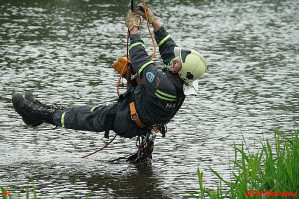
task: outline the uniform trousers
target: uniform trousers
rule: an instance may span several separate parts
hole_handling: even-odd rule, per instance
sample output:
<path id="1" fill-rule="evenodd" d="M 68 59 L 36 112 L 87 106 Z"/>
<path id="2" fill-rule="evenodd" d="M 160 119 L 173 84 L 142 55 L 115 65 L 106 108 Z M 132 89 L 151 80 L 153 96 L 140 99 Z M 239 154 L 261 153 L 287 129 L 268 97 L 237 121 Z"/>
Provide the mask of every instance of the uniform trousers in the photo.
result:
<path id="1" fill-rule="evenodd" d="M 76 106 L 60 110 L 56 110 L 53 115 L 53 121 L 55 125 L 69 129 L 88 131 L 103 132 L 103 131 L 112 130 L 117 134 L 122 137 L 131 138 L 145 133 L 145 130 L 139 128 L 137 124 L 131 118 L 129 104 L 131 101 L 129 96 L 124 98 L 120 101 L 107 105 L 91 106 L 87 105 L 83 106 Z"/>

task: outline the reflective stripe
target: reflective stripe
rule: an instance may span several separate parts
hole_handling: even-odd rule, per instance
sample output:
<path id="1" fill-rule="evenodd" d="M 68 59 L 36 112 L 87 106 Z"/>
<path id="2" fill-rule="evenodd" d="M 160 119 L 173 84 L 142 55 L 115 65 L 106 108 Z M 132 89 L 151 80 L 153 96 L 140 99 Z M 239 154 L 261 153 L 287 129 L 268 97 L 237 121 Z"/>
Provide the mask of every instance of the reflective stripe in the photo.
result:
<path id="1" fill-rule="evenodd" d="M 159 90 L 157 90 L 155 91 L 162 95 L 172 98 L 177 98 L 177 96 L 167 94 Z"/>
<path id="2" fill-rule="evenodd" d="M 92 112 L 99 106 L 95 106 L 91 109 L 91 113 Z"/>
<path id="3" fill-rule="evenodd" d="M 169 101 L 177 101 L 176 96 L 167 94 L 159 90 L 156 90 L 155 94 L 158 98 Z"/>
<path id="4" fill-rule="evenodd" d="M 160 42 L 158 45 L 160 47 L 166 40 L 170 38 L 170 35 L 168 35 L 161 41 Z"/>
<path id="5" fill-rule="evenodd" d="M 161 99 L 169 101 L 177 101 L 174 99 L 170 99 L 162 96 L 156 93 L 155 94 L 156 96 Z"/>
<path id="6" fill-rule="evenodd" d="M 66 112 L 64 112 L 61 117 L 61 124 L 63 128 L 65 128 L 64 119 Z"/>
<path id="7" fill-rule="evenodd" d="M 142 42 L 139 42 L 135 43 L 131 45 L 130 44 L 129 50 L 134 47 L 138 45 L 142 45 L 145 49 L 145 44 L 141 43 Z"/>
<path id="8" fill-rule="evenodd" d="M 141 73 L 146 66 L 150 64 L 154 63 L 154 61 L 150 61 L 146 63 L 139 69 L 138 73 L 139 77 Z"/>

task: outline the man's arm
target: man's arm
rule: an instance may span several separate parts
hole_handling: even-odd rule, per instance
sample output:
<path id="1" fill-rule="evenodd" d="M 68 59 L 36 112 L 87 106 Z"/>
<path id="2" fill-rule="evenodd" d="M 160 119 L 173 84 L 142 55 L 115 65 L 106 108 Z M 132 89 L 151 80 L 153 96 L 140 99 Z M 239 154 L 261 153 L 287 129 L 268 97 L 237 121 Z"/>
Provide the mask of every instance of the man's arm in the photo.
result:
<path id="1" fill-rule="evenodd" d="M 176 47 L 177 46 L 170 36 L 170 34 L 166 31 L 150 9 L 148 8 L 146 8 L 148 18 L 150 25 L 151 23 L 154 29 L 155 37 L 157 43 L 159 47 L 159 51 L 162 58 L 164 64 L 168 66 L 169 65 L 170 65 L 172 61 L 175 57 L 174 52 L 174 47 Z M 143 6 L 141 4 L 137 6 L 137 10 L 139 14 L 145 18 L 145 14 Z"/>
<path id="2" fill-rule="evenodd" d="M 146 52 L 144 43 L 140 37 L 139 32 L 137 26 L 133 25 L 134 26 L 128 26 L 131 24 L 135 24 L 136 19 L 130 11 L 126 21 L 128 27 L 130 31 L 130 41 L 129 52 L 132 66 L 134 70 L 140 77 L 142 81 L 142 86 L 138 88 L 147 89 L 146 93 L 153 96 L 154 95 L 165 103 L 173 102 L 176 98 L 176 93 L 173 87 L 173 83 L 168 79 L 166 74 L 159 70 Z M 153 22 L 153 26 L 159 31 L 163 28 L 158 21 Z M 173 40 L 169 40 L 164 44 L 168 43 Z M 133 23 L 129 21 L 134 21 Z"/>
<path id="3" fill-rule="evenodd" d="M 140 37 L 138 27 L 139 23 L 139 19 L 130 9 L 127 15 L 125 24 L 130 32 L 130 40 L 129 53 L 131 61 L 132 66 L 135 72 L 139 75 L 142 80 L 143 76 L 145 67 L 146 68 L 150 65 L 152 65 L 154 71 L 156 67 L 145 50 L 145 45 L 141 38 Z"/>
<path id="4" fill-rule="evenodd" d="M 139 31 L 137 27 L 133 27 L 130 31 L 130 35 L 137 34 L 139 34 Z"/>
<path id="5" fill-rule="evenodd" d="M 129 52 L 132 66 L 134 70 L 141 78 L 142 80 L 143 76 L 143 70 L 149 65 L 154 64 L 154 63 L 150 58 L 150 57 L 145 50 L 145 45 L 143 41 L 140 37 L 139 32 L 137 27 L 135 27 L 130 30 L 130 41 Z"/>
<path id="6" fill-rule="evenodd" d="M 170 35 L 159 22 L 158 20 L 155 20 L 153 23 L 155 38 L 156 42 L 158 45 L 160 54 L 162 58 L 163 62 L 166 66 L 169 66 L 172 62 L 172 61 L 175 57 L 174 51 L 174 47 L 176 47 L 177 46 L 173 39 L 172 39 Z"/>
<path id="7" fill-rule="evenodd" d="M 158 20 L 157 19 L 153 21 L 152 25 L 154 29 L 154 31 L 156 31 L 162 26 Z"/>

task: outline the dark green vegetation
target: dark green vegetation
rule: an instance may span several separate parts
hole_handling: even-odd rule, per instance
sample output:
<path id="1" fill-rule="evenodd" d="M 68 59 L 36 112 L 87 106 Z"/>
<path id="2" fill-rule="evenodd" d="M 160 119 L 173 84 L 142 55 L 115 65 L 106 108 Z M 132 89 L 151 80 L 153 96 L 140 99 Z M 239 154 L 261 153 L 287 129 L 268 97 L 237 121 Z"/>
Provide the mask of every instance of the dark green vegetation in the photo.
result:
<path id="1" fill-rule="evenodd" d="M 245 139 L 240 149 L 234 144 L 235 157 L 233 161 L 234 168 L 232 174 L 233 180 L 225 180 L 214 170 L 210 168 L 215 175 L 219 178 L 220 182 L 216 190 L 208 190 L 203 185 L 202 174 L 199 167 L 197 171 L 199 182 L 199 195 L 187 192 L 194 197 L 199 198 L 203 198 L 207 197 L 215 199 L 224 198 L 284 198 L 288 195 L 290 196 L 286 198 L 298 198 L 299 184 L 299 144 L 298 131 L 294 131 L 291 136 L 287 136 L 283 133 L 276 130 L 274 143 L 271 147 L 269 141 L 262 145 L 262 151 L 253 154 L 245 151 L 244 146 L 248 148 L 245 141 Z"/>

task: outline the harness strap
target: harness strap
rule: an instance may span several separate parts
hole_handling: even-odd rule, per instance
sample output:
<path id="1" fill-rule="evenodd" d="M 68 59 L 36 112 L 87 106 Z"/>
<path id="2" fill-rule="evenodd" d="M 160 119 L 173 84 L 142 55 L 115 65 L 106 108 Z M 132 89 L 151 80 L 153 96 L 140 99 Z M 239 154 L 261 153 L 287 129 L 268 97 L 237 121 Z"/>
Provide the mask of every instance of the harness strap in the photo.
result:
<path id="1" fill-rule="evenodd" d="M 139 117 L 136 111 L 135 105 L 134 102 L 132 102 L 128 105 L 130 105 L 130 110 L 131 118 L 140 128 L 144 128 L 146 127 L 142 122 Z"/>

